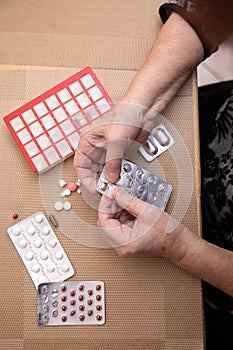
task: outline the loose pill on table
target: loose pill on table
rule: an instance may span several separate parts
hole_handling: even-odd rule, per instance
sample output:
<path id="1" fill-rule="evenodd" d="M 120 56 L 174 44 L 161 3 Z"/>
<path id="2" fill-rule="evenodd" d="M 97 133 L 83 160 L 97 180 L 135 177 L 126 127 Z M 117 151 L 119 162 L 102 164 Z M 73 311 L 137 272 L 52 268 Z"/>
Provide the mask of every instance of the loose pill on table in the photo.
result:
<path id="1" fill-rule="evenodd" d="M 67 187 L 68 187 L 68 189 L 72 192 L 73 192 L 77 190 L 77 184 L 74 182 L 70 182 Z"/>
<path id="2" fill-rule="evenodd" d="M 56 202 L 54 206 L 56 211 L 60 211 L 63 210 L 63 203 L 61 202 Z"/>
<path id="3" fill-rule="evenodd" d="M 62 179 L 60 179 L 59 181 L 59 185 L 62 189 L 67 183 Z"/>
<path id="4" fill-rule="evenodd" d="M 51 223 L 54 227 L 58 227 L 58 223 L 54 215 L 52 214 L 50 214 L 48 218 Z"/>
<path id="5" fill-rule="evenodd" d="M 70 202 L 65 202 L 63 205 L 64 210 L 68 211 L 71 210 L 72 206 Z"/>

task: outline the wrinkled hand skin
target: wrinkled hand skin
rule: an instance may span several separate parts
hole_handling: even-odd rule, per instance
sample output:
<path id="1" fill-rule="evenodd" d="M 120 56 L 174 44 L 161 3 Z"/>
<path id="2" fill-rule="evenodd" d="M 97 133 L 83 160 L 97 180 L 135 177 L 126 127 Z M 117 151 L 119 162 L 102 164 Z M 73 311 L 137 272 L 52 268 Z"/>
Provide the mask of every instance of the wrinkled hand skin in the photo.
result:
<path id="1" fill-rule="evenodd" d="M 124 156 L 126 150 L 130 151 L 134 151 L 146 140 L 154 126 L 156 120 L 154 112 L 147 110 L 142 106 L 130 104 L 117 104 L 110 112 L 91 126 L 80 138 L 79 143 L 74 158 L 74 168 L 79 178 L 90 193 L 96 193 L 96 180 L 98 176 L 98 172 L 106 162 L 106 173 L 108 181 L 111 183 L 117 182 L 120 173 L 121 161 Z"/>
<path id="2" fill-rule="evenodd" d="M 98 225 L 102 230 L 103 235 L 107 242 L 114 248 L 118 255 L 123 256 L 139 255 L 156 256 L 161 256 L 170 258 L 174 261 L 178 261 L 184 257 L 186 252 L 186 246 L 181 244 L 182 236 L 187 231 L 185 227 L 159 208 L 131 196 L 127 193 L 116 187 L 113 193 L 113 200 L 103 195 L 99 204 Z"/>

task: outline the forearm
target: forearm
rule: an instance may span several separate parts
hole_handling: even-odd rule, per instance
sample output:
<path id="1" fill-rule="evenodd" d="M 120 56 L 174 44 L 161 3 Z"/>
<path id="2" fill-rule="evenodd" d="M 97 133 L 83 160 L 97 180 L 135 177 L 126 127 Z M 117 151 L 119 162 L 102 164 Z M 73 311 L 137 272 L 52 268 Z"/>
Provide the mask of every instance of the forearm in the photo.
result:
<path id="1" fill-rule="evenodd" d="M 159 113 L 163 110 L 176 94 L 179 89 L 203 58 L 203 46 L 198 36 L 189 24 L 177 14 L 173 13 L 161 30 L 157 37 L 153 47 L 145 62 L 140 70 L 136 75 L 129 87 L 128 91 L 122 100 L 124 102 L 135 103 L 152 109 Z"/>
<path id="2" fill-rule="evenodd" d="M 233 297 L 233 252 L 223 249 L 204 240 L 195 235 L 185 228 L 180 235 L 175 241 L 168 255 L 168 258 L 180 267 L 197 277 L 206 281 L 207 282 L 224 291 Z"/>

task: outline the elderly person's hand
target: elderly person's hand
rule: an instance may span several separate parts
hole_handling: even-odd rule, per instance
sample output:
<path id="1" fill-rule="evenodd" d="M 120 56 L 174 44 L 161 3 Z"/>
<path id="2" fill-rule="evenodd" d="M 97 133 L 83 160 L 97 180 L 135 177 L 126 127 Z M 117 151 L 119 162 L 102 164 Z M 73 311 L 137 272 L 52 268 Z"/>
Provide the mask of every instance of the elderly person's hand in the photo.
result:
<path id="1" fill-rule="evenodd" d="M 145 142 L 156 122 L 156 113 L 138 105 L 121 103 L 115 105 L 113 109 L 106 115 L 91 126 L 81 137 L 74 158 L 74 165 L 77 175 L 89 192 L 96 193 L 96 180 L 101 166 L 106 163 L 106 175 L 109 182 L 113 183 L 118 181 L 121 168 L 121 161 L 125 153 L 126 149 L 132 148 L 138 148 L 140 144 Z"/>
<path id="2" fill-rule="evenodd" d="M 131 196 L 116 186 L 113 192 L 113 199 L 102 196 L 99 207 L 98 225 L 102 229 L 104 237 L 120 256 L 135 255 L 143 254 L 148 255 L 170 257 L 178 260 L 182 258 L 186 251 L 186 246 L 177 244 L 187 229 L 181 224 L 157 207 Z"/>

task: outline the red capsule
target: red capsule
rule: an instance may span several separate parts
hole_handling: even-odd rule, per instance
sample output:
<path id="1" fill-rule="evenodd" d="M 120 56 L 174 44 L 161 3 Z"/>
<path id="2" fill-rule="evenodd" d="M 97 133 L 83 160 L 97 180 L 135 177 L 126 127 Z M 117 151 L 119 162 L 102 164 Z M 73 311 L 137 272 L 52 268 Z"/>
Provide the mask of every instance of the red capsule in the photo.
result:
<path id="1" fill-rule="evenodd" d="M 84 310 L 84 305 L 79 305 L 79 310 L 82 311 Z"/>
<path id="2" fill-rule="evenodd" d="M 62 322 L 66 322 L 67 318 L 64 314 L 61 318 Z"/>
<path id="3" fill-rule="evenodd" d="M 93 310 L 89 309 L 91 310 L 88 310 L 88 316 L 91 316 L 93 314 Z"/>
<path id="4" fill-rule="evenodd" d="M 71 310 L 70 312 L 70 316 L 74 316 L 75 314 L 75 310 Z"/>
<path id="5" fill-rule="evenodd" d="M 70 293 L 71 296 L 75 296 L 75 291 L 73 290 L 71 290 Z"/>
<path id="6" fill-rule="evenodd" d="M 84 321 L 85 317 L 82 313 L 79 317 L 80 321 Z"/>
<path id="7" fill-rule="evenodd" d="M 16 213 L 15 213 L 12 215 L 13 219 L 17 219 L 19 215 Z"/>
<path id="8" fill-rule="evenodd" d="M 64 285 L 61 286 L 61 291 L 64 292 L 66 291 L 67 287 Z"/>

